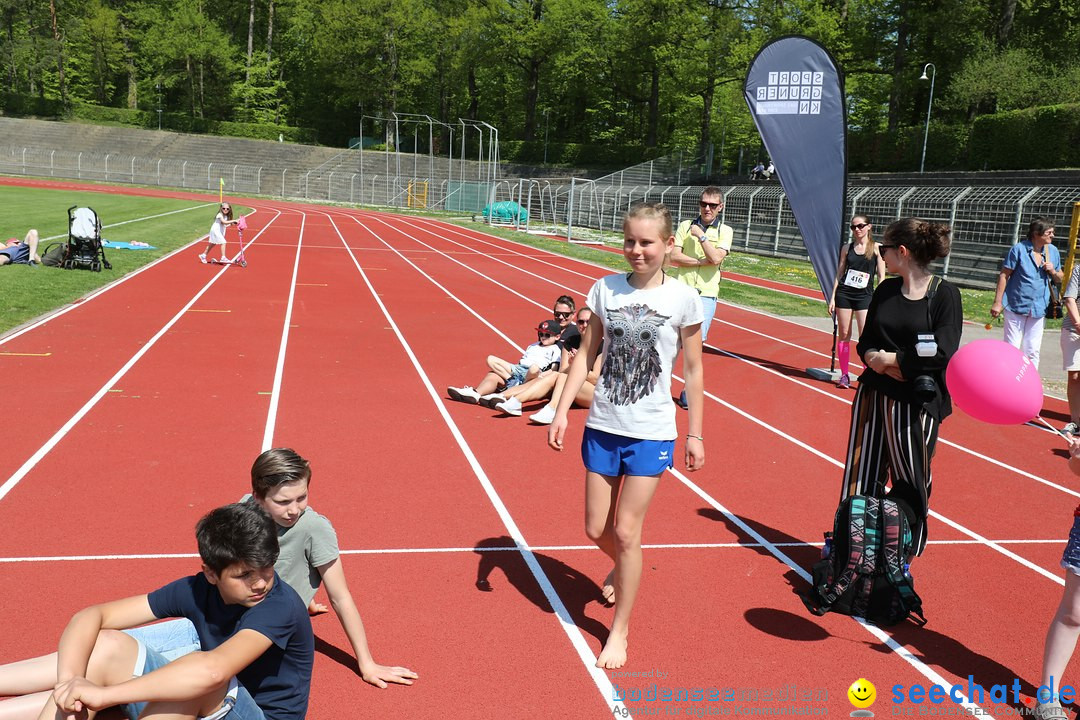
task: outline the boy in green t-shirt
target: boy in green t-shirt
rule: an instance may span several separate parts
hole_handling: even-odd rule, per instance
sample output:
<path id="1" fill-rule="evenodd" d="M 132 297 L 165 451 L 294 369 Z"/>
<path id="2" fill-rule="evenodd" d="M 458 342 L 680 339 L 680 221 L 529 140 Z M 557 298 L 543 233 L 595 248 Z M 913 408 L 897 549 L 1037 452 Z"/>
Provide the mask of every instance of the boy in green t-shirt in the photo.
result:
<path id="1" fill-rule="evenodd" d="M 386 688 L 389 683 L 410 685 L 419 675 L 405 667 L 379 665 L 372 657 L 361 618 L 350 591 L 340 562 L 335 531 L 327 518 L 308 508 L 308 487 L 311 474 L 309 462 L 290 449 L 276 448 L 264 452 L 257 458 L 251 469 L 252 495 L 245 498 L 261 506 L 276 524 L 280 553 L 273 569 L 281 579 L 295 590 L 311 614 L 325 613 L 328 609 L 312 600 L 318 588 L 324 582 L 333 607 L 356 655 L 362 680 L 380 688 Z M 34 717 L 57 682 L 57 653 L 0 666 L 0 696 L 10 696 L 14 699 L 0 701 L 0 717 Z M 185 619 L 177 619 L 124 631 L 140 642 L 170 660 L 200 649 L 199 638 L 192 623 Z"/>
<path id="2" fill-rule="evenodd" d="M 256 459 L 251 469 L 252 497 L 271 517 L 278 526 L 278 538 L 281 550 L 275 569 L 283 580 L 294 588 L 313 615 L 326 612 L 328 608 L 312 600 L 319 586 L 324 583 L 333 608 L 353 648 L 363 680 L 380 688 L 386 688 L 388 683 L 411 685 L 418 675 L 406 667 L 380 665 L 374 661 L 368 646 L 364 626 L 347 584 L 340 560 L 335 532 L 329 520 L 308 507 L 308 490 L 311 474 L 309 463 L 292 449 L 275 448 L 264 452 Z"/>

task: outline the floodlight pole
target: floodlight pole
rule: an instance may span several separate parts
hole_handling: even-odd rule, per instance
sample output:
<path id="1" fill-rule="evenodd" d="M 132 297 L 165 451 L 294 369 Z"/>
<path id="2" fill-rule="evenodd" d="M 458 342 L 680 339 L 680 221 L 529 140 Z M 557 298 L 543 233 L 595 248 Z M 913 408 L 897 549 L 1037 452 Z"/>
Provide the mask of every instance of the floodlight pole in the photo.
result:
<path id="1" fill-rule="evenodd" d="M 933 62 L 925 64 L 920 80 L 930 80 L 930 92 L 928 104 L 924 134 L 924 140 L 919 172 L 923 173 L 924 169 L 930 119 L 934 89 L 934 82 L 936 78 L 936 67 Z M 926 72 L 927 68 L 933 68 L 931 76 L 928 78 Z"/>
<path id="2" fill-rule="evenodd" d="M 497 128 L 484 121 L 478 121 L 489 129 L 489 147 L 488 160 L 490 169 L 489 174 L 490 178 L 489 182 L 493 183 L 497 182 L 498 141 L 498 133 Z"/>
<path id="3" fill-rule="evenodd" d="M 401 174 L 400 169 L 400 139 L 398 114 L 395 112 L 390 112 L 394 119 L 394 135 L 395 157 L 395 165 L 396 177 L 400 179 Z"/>
<path id="4" fill-rule="evenodd" d="M 466 132 L 464 120 L 459 118 L 459 123 L 461 124 L 462 128 L 461 140 L 462 146 L 460 157 L 461 163 L 461 182 L 464 183 L 465 163 L 464 164 L 466 148 Z"/>

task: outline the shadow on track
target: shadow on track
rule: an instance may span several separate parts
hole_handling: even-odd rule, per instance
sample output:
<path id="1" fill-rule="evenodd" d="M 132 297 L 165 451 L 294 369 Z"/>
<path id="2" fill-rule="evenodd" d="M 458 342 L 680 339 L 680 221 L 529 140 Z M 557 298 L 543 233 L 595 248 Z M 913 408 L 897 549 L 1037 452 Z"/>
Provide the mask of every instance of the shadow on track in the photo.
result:
<path id="1" fill-rule="evenodd" d="M 477 571 L 476 588 L 483 592 L 495 592 L 497 588 L 489 580 L 492 571 L 498 568 L 510 584 L 523 596 L 544 612 L 552 614 L 553 610 L 526 564 L 521 554 L 513 549 L 501 549 L 515 547 L 514 541 L 507 536 L 485 538 L 476 543 L 475 551 L 480 556 Z M 534 555 L 543 571 L 562 600 L 575 624 L 583 631 L 591 635 L 603 644 L 607 640 L 608 630 L 603 623 L 586 615 L 586 606 L 592 602 L 602 602 L 601 588 L 590 578 L 559 560 L 534 551 Z"/>
<path id="2" fill-rule="evenodd" d="M 913 655 L 931 667 L 936 666 L 961 679 L 966 693 L 968 675 L 987 691 L 984 705 L 990 703 L 989 691 L 993 685 L 1006 685 L 1011 689 L 1015 679 L 1020 678 L 1020 692 L 1033 697 L 1037 688 L 1014 671 L 991 658 L 973 651 L 961 642 L 926 626 L 920 627 L 912 623 L 906 622 L 884 629 L 898 643 L 908 648 Z M 819 641 L 828 639 L 831 634 L 812 617 L 800 616 L 774 608 L 763 607 L 748 609 L 744 614 L 746 621 L 761 632 L 783 639 L 799 641 Z M 802 568 L 808 569 L 821 557 L 818 547 L 805 545 L 805 540 L 791 536 L 767 525 L 742 517 L 744 522 L 770 542 L 786 546 L 781 549 Z M 715 509 L 710 507 L 698 509 L 700 516 L 726 524 L 728 530 L 747 543 L 755 542 L 744 531 Z M 805 580 L 785 565 L 784 577 L 800 600 L 809 588 Z M 864 645 L 877 652 L 887 654 L 894 652 L 882 642 L 866 641 Z M 768 549 L 759 545 L 751 545 L 752 550 L 775 559 Z M 1005 704 L 1018 709 L 1024 707 L 1023 702 Z M 1039 668 L 1029 668 L 1027 674 L 1037 676 Z M 1040 644 L 1043 639 L 1037 638 L 1033 641 Z"/>

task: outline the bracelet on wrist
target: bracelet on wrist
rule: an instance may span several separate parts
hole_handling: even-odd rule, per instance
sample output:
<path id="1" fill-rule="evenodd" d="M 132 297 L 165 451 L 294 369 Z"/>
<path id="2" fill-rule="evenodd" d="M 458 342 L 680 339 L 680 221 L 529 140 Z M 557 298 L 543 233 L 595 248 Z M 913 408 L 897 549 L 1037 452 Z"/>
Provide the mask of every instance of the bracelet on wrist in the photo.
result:
<path id="1" fill-rule="evenodd" d="M 700 435 L 688 434 L 686 436 L 687 439 L 693 438 L 698 440 L 702 442 L 703 444 L 703 436 Z"/>

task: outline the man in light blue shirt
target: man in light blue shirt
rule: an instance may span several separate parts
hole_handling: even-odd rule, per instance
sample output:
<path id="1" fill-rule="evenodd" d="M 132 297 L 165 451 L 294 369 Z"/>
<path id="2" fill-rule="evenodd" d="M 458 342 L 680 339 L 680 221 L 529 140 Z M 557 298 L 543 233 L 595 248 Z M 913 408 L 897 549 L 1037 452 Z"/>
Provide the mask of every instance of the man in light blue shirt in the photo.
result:
<path id="1" fill-rule="evenodd" d="M 1038 368 L 1046 310 L 1050 299 L 1050 282 L 1060 283 L 1063 277 L 1060 253 L 1053 244 L 1055 233 L 1054 225 L 1045 218 L 1037 218 L 1030 223 L 1027 237 L 1011 247 L 1002 264 L 990 313 L 993 318 L 1004 314 L 1004 340 L 1020 350 Z"/>

